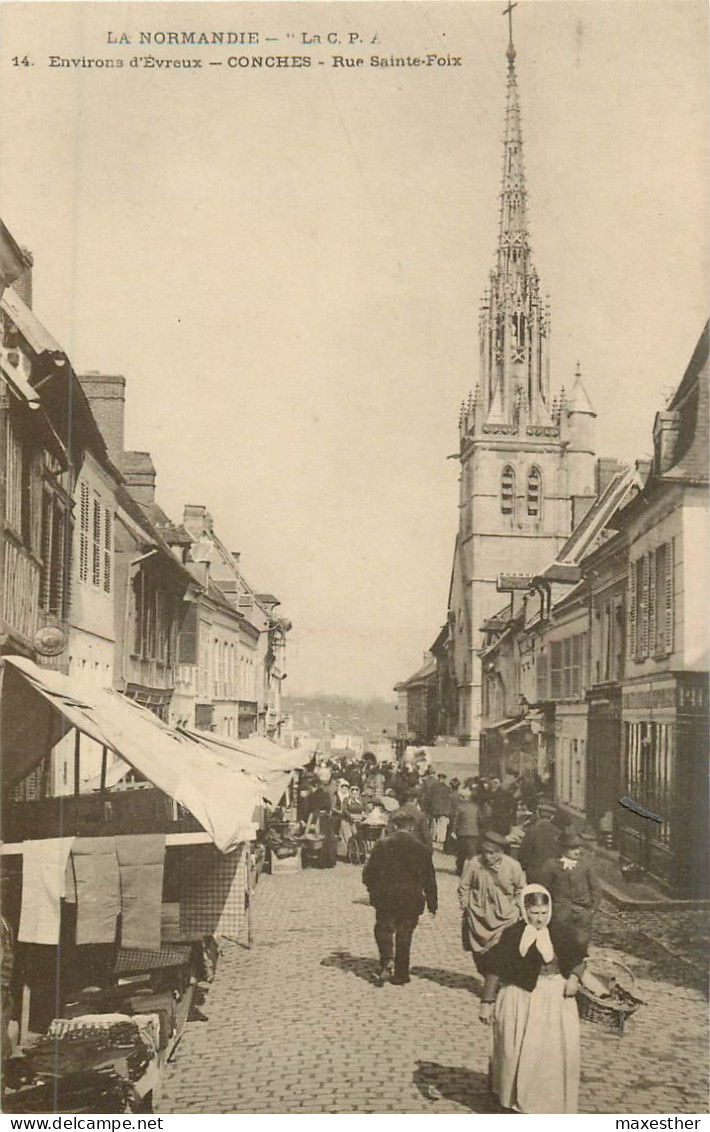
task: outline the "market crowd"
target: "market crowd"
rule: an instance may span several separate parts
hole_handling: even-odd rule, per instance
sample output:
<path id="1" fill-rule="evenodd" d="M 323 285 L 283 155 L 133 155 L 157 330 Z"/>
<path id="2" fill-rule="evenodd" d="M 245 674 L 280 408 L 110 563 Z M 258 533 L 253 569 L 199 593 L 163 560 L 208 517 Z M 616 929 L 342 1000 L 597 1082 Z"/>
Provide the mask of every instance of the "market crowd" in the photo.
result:
<path id="1" fill-rule="evenodd" d="M 600 885 L 570 819 L 546 795 L 540 778 L 511 775 L 506 782 L 474 776 L 463 781 L 435 771 L 424 753 L 412 763 L 381 764 L 369 753 L 357 760 L 329 759 L 313 765 L 300 779 L 296 807 L 296 839 L 313 849 L 315 864 L 331 867 L 339 857 L 364 865 L 363 880 L 375 911 L 374 933 L 379 955 L 378 986 L 408 984 L 412 938 L 425 908 L 434 917 L 439 905 L 433 849 L 455 856 L 461 921 L 461 941 L 482 980 L 479 1021 L 493 1030 L 489 1085 L 502 1110 L 529 1113 L 576 1113 L 580 1071 L 578 995 L 594 916 L 601 897 Z M 283 814 L 275 814 L 273 830 L 284 832 Z"/>

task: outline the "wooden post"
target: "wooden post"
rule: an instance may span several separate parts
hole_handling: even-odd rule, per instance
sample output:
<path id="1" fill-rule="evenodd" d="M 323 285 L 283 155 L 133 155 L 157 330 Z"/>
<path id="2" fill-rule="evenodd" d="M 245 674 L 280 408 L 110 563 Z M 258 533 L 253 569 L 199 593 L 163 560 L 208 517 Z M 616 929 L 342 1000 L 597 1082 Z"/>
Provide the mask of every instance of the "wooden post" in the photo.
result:
<path id="1" fill-rule="evenodd" d="M 74 764 L 74 796 L 78 798 L 80 791 L 80 748 L 81 734 L 79 730 L 75 729 Z"/>
<path id="2" fill-rule="evenodd" d="M 29 1030 L 30 1009 L 31 993 L 30 988 L 27 984 L 23 984 L 21 995 L 21 1008 L 20 1019 L 19 1042 L 20 1047 L 24 1047 L 27 1042 Z"/>
<path id="3" fill-rule="evenodd" d="M 100 793 L 104 795 L 106 787 L 107 763 L 107 759 L 108 751 L 105 745 L 102 748 L 101 776 L 100 787 Z"/>
<path id="4" fill-rule="evenodd" d="M 247 945 L 250 949 L 254 940 L 252 905 L 252 899 L 254 890 L 253 879 L 252 852 L 251 842 L 246 843 L 247 863 Z"/>

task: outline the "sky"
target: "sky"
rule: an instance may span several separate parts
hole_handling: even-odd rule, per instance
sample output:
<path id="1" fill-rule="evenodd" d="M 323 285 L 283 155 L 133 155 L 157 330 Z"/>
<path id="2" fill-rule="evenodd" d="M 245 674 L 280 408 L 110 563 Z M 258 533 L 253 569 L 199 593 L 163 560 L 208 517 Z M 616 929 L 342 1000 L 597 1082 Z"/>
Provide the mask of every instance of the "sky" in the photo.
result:
<path id="1" fill-rule="evenodd" d="M 386 696 L 418 667 L 444 621 L 458 511 L 457 410 L 478 379 L 478 309 L 496 247 L 505 98 L 507 25 L 500 2 L 331 2 L 318 3 L 6 3 L 0 6 L 0 213 L 17 240 L 34 251 L 34 310 L 67 351 L 76 369 L 126 375 L 126 446 L 153 454 L 159 503 L 178 522 L 185 503 L 207 505 L 223 543 L 241 553 L 245 575 L 257 591 L 277 593 L 294 627 L 289 637 L 287 692 Z M 571 385 L 577 361 L 597 413 L 598 453 L 632 460 L 650 454 L 653 419 L 682 375 L 707 316 L 707 34 L 705 5 L 691 0 L 521 0 L 514 19 L 533 258 L 552 307 L 552 386 Z M 256 32 L 260 43 L 236 47 L 139 45 L 139 33 L 170 30 Z M 230 67 L 228 59 L 270 54 L 310 57 L 310 67 Z M 439 56 L 433 66 L 372 67 L 372 57 Z M 202 68 L 146 68 L 148 55 L 163 60 L 202 58 Z M 120 67 L 48 66 L 50 58 L 124 61 Z M 335 56 L 364 62 L 334 66 Z"/>

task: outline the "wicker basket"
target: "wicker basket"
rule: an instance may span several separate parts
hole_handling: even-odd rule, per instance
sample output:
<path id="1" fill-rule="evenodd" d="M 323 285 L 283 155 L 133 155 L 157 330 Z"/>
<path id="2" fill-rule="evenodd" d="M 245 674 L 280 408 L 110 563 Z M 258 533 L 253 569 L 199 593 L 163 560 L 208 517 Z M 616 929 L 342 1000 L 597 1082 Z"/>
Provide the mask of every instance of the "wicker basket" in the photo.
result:
<path id="1" fill-rule="evenodd" d="M 368 842 L 375 842 L 381 838 L 385 827 L 381 825 L 377 825 L 362 823 L 358 823 L 356 827 L 357 832 L 357 836 Z"/>
<path id="2" fill-rule="evenodd" d="M 644 1002 L 635 995 L 636 981 L 632 972 L 621 961 L 592 957 L 585 960 L 585 974 L 589 973 L 605 987 L 607 992 L 603 997 L 593 992 L 581 982 L 577 996 L 579 1014 L 582 1019 L 599 1024 L 611 1032 L 623 1036 L 626 1021 Z"/>

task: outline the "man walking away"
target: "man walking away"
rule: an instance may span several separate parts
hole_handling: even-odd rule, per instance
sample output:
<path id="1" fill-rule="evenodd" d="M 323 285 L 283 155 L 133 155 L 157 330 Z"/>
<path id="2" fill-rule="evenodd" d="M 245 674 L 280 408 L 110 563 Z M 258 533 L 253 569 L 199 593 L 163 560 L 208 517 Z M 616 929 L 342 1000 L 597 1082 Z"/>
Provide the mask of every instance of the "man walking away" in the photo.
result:
<path id="1" fill-rule="evenodd" d="M 394 985 L 403 985 L 410 982 L 409 969 L 411 940 L 419 918 L 426 906 L 433 917 L 436 913 L 438 905 L 437 883 L 430 852 L 415 835 L 412 816 L 398 810 L 391 818 L 387 836 L 375 844 L 372 853 L 363 870 L 363 882 L 368 889 L 370 900 L 376 911 L 374 933 L 379 952 L 380 966 L 376 979 L 378 985 L 383 986 L 388 980 Z"/>
<path id="2" fill-rule="evenodd" d="M 420 808 L 417 801 L 418 793 L 416 789 L 410 788 L 404 792 L 401 809 L 395 813 L 407 815 L 412 820 L 414 836 L 431 852 L 432 846 L 429 823 L 425 815 Z M 391 817 L 390 825 L 393 819 Z"/>
<path id="3" fill-rule="evenodd" d="M 461 789 L 459 800 L 454 818 L 454 832 L 456 844 L 456 875 L 461 876 L 465 862 L 475 855 L 478 849 L 482 823 L 479 804 L 472 798 L 470 787 L 466 786 Z"/>
<path id="4" fill-rule="evenodd" d="M 429 807 L 431 818 L 430 829 L 433 843 L 436 848 L 443 850 L 451 813 L 451 791 L 446 782 L 446 775 L 442 774 L 437 774 L 430 792 Z"/>

